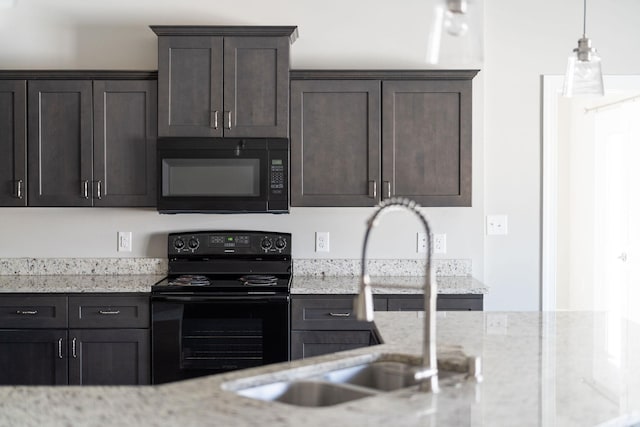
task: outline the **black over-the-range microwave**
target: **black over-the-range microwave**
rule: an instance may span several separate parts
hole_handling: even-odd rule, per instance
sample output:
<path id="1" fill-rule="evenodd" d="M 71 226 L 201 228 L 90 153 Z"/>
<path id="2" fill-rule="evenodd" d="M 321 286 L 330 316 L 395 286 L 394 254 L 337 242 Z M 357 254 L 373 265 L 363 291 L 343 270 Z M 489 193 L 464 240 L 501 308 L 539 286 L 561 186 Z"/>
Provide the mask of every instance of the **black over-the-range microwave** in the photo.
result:
<path id="1" fill-rule="evenodd" d="M 288 189 L 289 159 L 289 143 L 288 139 L 270 138 L 245 138 L 241 139 L 223 138 L 172 138 L 159 138 L 157 146 L 158 186 L 157 209 L 161 213 L 287 213 L 289 209 Z"/>

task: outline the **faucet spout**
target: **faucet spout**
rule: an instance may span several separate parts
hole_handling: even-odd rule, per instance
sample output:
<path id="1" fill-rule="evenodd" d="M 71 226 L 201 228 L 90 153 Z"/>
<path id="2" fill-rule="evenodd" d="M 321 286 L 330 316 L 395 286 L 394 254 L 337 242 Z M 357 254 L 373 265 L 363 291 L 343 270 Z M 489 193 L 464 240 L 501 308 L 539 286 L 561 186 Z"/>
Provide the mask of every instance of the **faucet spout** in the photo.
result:
<path id="1" fill-rule="evenodd" d="M 361 274 L 359 294 L 354 302 L 354 309 L 359 320 L 374 321 L 372 289 L 369 276 L 367 272 L 367 258 L 366 253 L 371 231 L 375 227 L 383 213 L 394 210 L 406 210 L 417 215 L 425 231 L 427 239 L 427 250 L 425 267 L 424 296 L 425 320 L 424 324 L 422 370 L 416 374 L 416 379 L 421 379 L 421 390 L 425 391 L 438 392 L 438 377 L 436 351 L 436 338 L 435 319 L 437 291 L 434 271 L 431 266 L 432 248 L 431 229 L 425 216 L 420 212 L 418 204 L 408 199 L 400 198 L 390 198 L 380 203 L 377 209 L 367 222 L 367 228 L 363 244 L 361 263 Z"/>

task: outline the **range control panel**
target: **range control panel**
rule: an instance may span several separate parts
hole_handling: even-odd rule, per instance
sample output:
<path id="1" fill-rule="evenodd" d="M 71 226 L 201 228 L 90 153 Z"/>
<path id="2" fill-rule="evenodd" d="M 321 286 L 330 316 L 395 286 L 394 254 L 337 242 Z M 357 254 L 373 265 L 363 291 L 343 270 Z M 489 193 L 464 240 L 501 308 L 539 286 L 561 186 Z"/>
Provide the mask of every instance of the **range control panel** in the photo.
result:
<path id="1" fill-rule="evenodd" d="M 256 231 L 198 231 L 194 232 L 171 233 L 168 237 L 168 255 L 191 255 L 198 256 L 232 254 L 243 255 L 261 255 L 265 254 L 286 255 L 291 255 L 291 233 Z"/>

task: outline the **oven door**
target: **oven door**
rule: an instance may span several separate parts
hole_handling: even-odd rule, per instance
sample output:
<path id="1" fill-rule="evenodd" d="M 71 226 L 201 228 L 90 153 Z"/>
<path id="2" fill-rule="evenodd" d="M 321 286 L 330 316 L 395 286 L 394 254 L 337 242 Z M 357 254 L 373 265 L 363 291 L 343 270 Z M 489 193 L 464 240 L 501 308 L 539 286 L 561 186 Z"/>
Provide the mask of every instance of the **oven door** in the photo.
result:
<path id="1" fill-rule="evenodd" d="M 157 384 L 252 367 L 289 360 L 289 295 L 268 296 L 152 296 L 152 382 Z"/>
<path id="2" fill-rule="evenodd" d="M 235 213 L 240 212 L 288 212 L 288 140 L 176 138 L 166 138 L 158 141 L 157 157 L 159 174 L 157 208 L 162 213 L 205 212 Z"/>

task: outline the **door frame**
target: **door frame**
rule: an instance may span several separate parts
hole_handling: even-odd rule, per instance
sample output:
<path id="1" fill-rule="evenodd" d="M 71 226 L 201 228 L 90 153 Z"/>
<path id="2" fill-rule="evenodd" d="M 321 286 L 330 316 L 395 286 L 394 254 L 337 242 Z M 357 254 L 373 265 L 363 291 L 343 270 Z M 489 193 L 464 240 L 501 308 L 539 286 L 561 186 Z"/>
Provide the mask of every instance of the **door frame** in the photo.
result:
<path id="1" fill-rule="evenodd" d="M 541 213 L 542 217 L 541 234 L 541 311 L 555 311 L 557 286 L 556 280 L 557 270 L 557 215 L 558 173 L 558 158 L 557 153 L 558 137 L 558 98 L 562 93 L 564 76 L 558 75 L 542 75 L 541 79 L 542 91 L 542 172 L 542 200 Z M 617 76 L 603 76 L 604 84 L 607 95 L 622 94 L 632 90 L 640 91 L 640 75 L 621 75 Z"/>

